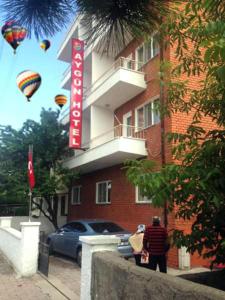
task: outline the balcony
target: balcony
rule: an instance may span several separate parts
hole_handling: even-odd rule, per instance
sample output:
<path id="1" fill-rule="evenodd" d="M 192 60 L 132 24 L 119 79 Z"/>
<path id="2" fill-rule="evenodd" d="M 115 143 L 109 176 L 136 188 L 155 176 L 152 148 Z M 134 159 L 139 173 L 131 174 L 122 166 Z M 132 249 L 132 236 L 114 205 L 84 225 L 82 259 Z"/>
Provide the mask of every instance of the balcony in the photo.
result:
<path id="1" fill-rule="evenodd" d="M 91 87 L 86 91 L 85 96 L 86 102 L 85 100 L 84 109 L 89 106 L 93 104 L 104 107 L 107 107 L 113 111 L 142 92 L 146 89 L 145 75 L 143 71 L 142 73 L 141 66 L 142 64 L 135 61 L 125 58 L 121 57 L 114 62 L 110 69 L 105 72 L 101 77 L 97 79 Z"/>
<path id="2" fill-rule="evenodd" d="M 127 159 L 136 159 L 142 157 L 147 156 L 147 151 L 145 147 L 145 132 L 141 129 L 137 131 L 137 127 L 120 124 L 112 129 L 113 130 L 108 131 L 101 135 L 94 138 L 87 144 L 82 146 L 86 151 L 75 155 L 75 156 L 64 161 L 64 167 L 67 167 L 71 169 L 75 168 L 82 173 L 86 173 L 123 163 Z"/>
<path id="3" fill-rule="evenodd" d="M 114 110 L 139 94 L 146 89 L 145 75 L 141 67 L 143 64 L 126 58 L 121 57 L 115 61 L 109 70 L 108 70 L 99 78 L 84 92 L 84 101 L 83 108 L 85 109 L 89 106 L 94 104 Z M 71 76 L 70 71 L 68 68 L 64 73 L 62 82 L 61 87 L 69 89 L 71 82 Z"/>
<path id="4" fill-rule="evenodd" d="M 65 89 L 67 90 L 71 90 L 71 66 L 70 64 L 64 72 L 62 76 L 62 80 L 60 86 L 60 87 Z"/>

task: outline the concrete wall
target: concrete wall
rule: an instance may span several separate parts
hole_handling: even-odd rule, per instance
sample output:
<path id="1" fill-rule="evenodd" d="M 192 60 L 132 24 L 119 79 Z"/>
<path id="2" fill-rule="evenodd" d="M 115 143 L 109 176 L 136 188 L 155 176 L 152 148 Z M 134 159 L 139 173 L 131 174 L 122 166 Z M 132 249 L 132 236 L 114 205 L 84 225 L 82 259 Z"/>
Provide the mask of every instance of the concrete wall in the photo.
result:
<path id="1" fill-rule="evenodd" d="M 220 300 L 225 299 L 225 293 L 221 291 L 201 285 L 184 280 L 179 278 L 142 268 L 124 260 L 115 253 L 111 252 L 98 252 L 93 253 L 92 268 L 91 299 L 95 300 L 122 300 L 126 299 L 133 300 L 170 300 L 174 299 L 179 300 Z"/>
<path id="2" fill-rule="evenodd" d="M 0 217 L 0 250 L 7 258 L 13 266 L 15 270 L 19 275 L 24 276 L 30 276 L 36 273 L 37 269 L 38 252 L 39 234 L 39 222 L 21 222 L 21 231 L 11 228 L 11 217 Z"/>
<path id="3" fill-rule="evenodd" d="M 97 137 L 99 137 L 97 139 L 92 141 L 91 147 L 92 147 L 103 144 L 103 143 L 108 141 L 113 138 L 114 134 L 113 130 L 114 122 L 114 116 L 112 111 L 96 106 L 92 106 L 91 109 L 91 129 L 90 136 L 91 140 Z M 103 135 L 104 136 L 100 137 L 99 136 L 103 134 Z"/>
<path id="4" fill-rule="evenodd" d="M 92 55 L 92 84 L 96 82 L 95 81 L 103 75 L 106 71 L 110 69 L 112 65 L 114 60 L 111 58 L 107 56 L 103 56 L 103 55 L 96 52 L 93 52 Z"/>
<path id="5" fill-rule="evenodd" d="M 40 231 L 44 231 L 46 235 L 55 231 L 54 227 L 50 221 L 45 217 L 43 216 L 41 216 L 37 218 L 31 218 L 31 222 L 39 222 L 41 223 L 40 227 Z M 18 217 L 12 217 L 11 226 L 13 228 L 20 231 L 21 226 L 20 223 L 23 222 L 28 222 L 29 218 L 28 216 L 20 216 L 22 217 L 16 216 Z M 66 223 L 67 221 L 67 216 L 60 216 L 62 217 L 58 217 L 58 226 L 60 227 Z"/>

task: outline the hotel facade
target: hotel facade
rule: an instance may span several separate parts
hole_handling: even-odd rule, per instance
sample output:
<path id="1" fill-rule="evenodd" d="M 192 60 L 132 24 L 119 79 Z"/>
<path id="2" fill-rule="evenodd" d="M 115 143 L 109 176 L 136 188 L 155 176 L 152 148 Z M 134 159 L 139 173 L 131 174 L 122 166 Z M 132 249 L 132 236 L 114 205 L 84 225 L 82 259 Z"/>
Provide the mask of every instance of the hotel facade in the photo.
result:
<path id="1" fill-rule="evenodd" d="M 191 116 L 180 113 L 173 114 L 170 118 L 165 118 L 162 122 L 156 108 L 160 100 L 159 59 L 159 46 L 154 33 L 147 42 L 131 39 L 123 49 L 116 53 L 105 53 L 104 49 L 100 51 L 101 39 L 96 40 L 91 46 L 85 46 L 84 57 L 82 126 L 82 140 L 81 149 L 75 150 L 73 156 L 65 159 L 64 166 L 81 172 L 80 178 L 74 183 L 70 199 L 68 199 L 68 220 L 94 218 L 109 219 L 134 233 L 138 224 L 150 224 L 153 215 L 160 215 L 163 225 L 165 216 L 164 209 L 154 208 L 151 203 L 151 199 L 141 195 L 139 188 L 128 182 L 124 168 L 124 161 L 128 159 L 147 159 L 154 160 L 159 164 L 173 162 L 171 151 L 172 144 L 162 144 L 161 132 L 184 132 L 191 120 Z M 71 91 L 71 50 L 72 39 L 85 40 L 86 29 L 84 19 L 80 16 L 77 17 L 62 43 L 58 52 L 58 59 L 67 63 L 68 67 L 62 76 L 61 88 Z M 185 268 L 206 264 L 196 255 L 192 256 L 187 253 L 185 248 L 180 249 L 172 248 L 169 252 L 168 266 Z M 179 229 L 186 231 L 190 230 L 190 224 L 183 220 L 175 218 L 171 213 L 168 217 L 168 230 Z M 176 64 L 175 52 L 173 48 L 169 47 L 163 53 L 166 60 Z M 69 108 L 62 112 L 61 121 L 69 129 Z M 191 86 L 197 84 L 195 78 L 189 78 Z"/>

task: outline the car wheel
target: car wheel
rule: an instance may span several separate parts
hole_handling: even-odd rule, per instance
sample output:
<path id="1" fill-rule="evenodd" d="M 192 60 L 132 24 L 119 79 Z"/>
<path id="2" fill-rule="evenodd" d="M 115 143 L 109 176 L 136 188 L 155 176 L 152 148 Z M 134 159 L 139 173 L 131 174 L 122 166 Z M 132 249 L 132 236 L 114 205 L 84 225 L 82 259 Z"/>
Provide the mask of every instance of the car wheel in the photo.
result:
<path id="1" fill-rule="evenodd" d="M 79 250 L 78 248 L 76 260 L 79 267 L 81 267 L 82 257 L 82 249 L 80 248 Z"/>

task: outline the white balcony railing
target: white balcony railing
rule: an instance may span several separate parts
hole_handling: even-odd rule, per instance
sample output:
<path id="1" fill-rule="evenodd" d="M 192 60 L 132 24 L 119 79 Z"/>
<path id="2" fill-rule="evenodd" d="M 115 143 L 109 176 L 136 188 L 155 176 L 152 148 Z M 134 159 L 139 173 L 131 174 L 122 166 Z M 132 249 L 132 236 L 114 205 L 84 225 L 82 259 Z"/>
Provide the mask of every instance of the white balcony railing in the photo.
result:
<path id="1" fill-rule="evenodd" d="M 123 138 L 121 137 L 126 138 L 140 140 L 145 140 L 145 130 L 142 128 L 138 128 L 135 126 L 133 126 L 122 124 L 118 125 L 113 128 L 92 139 L 88 142 L 82 144 L 82 149 L 85 150 L 93 149 L 111 141 L 116 139 Z M 85 152 L 75 152 L 73 157 L 76 157 L 81 155 Z M 71 157 L 67 159 L 66 160 L 72 159 L 71 158 Z"/>
<path id="2" fill-rule="evenodd" d="M 86 90 L 84 94 L 84 98 L 86 98 L 95 90 L 105 81 L 111 77 L 114 72 L 121 68 L 135 72 L 139 73 L 143 73 L 142 70 L 143 63 L 130 59 L 122 57 L 120 57 L 115 61 L 109 69 L 105 72 Z"/>
<path id="3" fill-rule="evenodd" d="M 141 62 L 137 62 L 137 61 L 122 57 L 120 57 L 120 58 L 116 60 L 110 68 L 104 73 L 90 86 L 88 88 L 86 87 L 83 88 L 83 101 L 85 101 L 89 95 L 101 85 L 105 80 L 109 79 L 112 74 L 120 68 L 133 71 L 133 72 L 142 73 L 143 75 L 142 69 L 143 63 Z M 71 72 L 71 66 L 69 66 L 65 71 L 63 74 L 63 79 L 66 77 L 69 72 Z M 61 118 L 65 117 L 69 112 L 69 108 L 68 108 L 61 112 Z"/>
<path id="4" fill-rule="evenodd" d="M 68 74 L 71 73 L 71 64 L 70 64 L 63 73 L 62 78 L 62 80 L 66 79 L 64 78 L 67 77 Z"/>
<path id="5" fill-rule="evenodd" d="M 121 57 L 117 59 L 108 70 L 101 75 L 91 86 L 84 91 L 84 96 L 85 98 L 88 96 L 101 84 L 113 74 L 117 69 L 122 68 L 127 70 L 131 70 L 139 73 L 143 73 L 142 70 L 143 63 L 127 58 Z M 63 73 L 62 78 L 63 81 L 71 71 L 71 65 L 69 65 Z"/>

